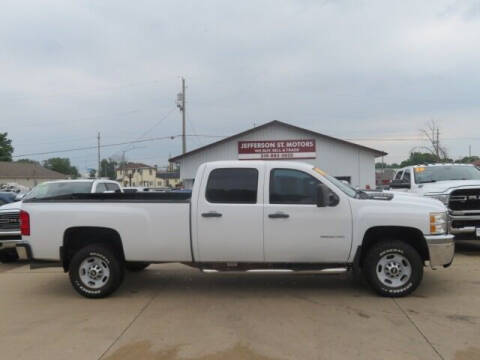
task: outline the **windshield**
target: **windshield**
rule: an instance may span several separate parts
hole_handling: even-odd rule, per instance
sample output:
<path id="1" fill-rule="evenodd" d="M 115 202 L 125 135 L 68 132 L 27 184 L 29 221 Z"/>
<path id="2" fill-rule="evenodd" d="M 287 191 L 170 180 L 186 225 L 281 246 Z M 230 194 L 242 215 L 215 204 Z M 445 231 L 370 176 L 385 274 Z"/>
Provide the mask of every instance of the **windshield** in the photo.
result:
<path id="1" fill-rule="evenodd" d="M 414 168 L 415 182 L 418 184 L 441 181 L 462 180 L 480 180 L 480 170 L 473 166 L 441 166 L 419 167 Z"/>
<path id="2" fill-rule="evenodd" d="M 324 177 L 338 188 L 347 195 L 351 197 L 356 197 L 357 193 L 358 192 L 349 185 L 329 175 L 322 170 L 317 168 L 314 168 L 314 172 L 315 171 Z"/>
<path id="3" fill-rule="evenodd" d="M 33 199 L 39 199 L 62 195 L 77 193 L 90 193 L 93 183 L 88 181 L 77 181 L 73 182 L 66 182 L 44 183 L 37 186 L 33 188 L 31 192 L 27 194 L 24 198 L 24 200 Z"/>

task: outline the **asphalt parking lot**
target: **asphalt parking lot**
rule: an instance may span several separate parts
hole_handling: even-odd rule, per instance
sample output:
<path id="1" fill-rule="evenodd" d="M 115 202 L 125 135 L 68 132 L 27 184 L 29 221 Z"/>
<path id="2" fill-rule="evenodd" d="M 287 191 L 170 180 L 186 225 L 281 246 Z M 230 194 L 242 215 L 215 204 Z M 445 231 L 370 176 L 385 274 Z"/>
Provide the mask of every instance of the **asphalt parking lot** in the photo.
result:
<path id="1" fill-rule="evenodd" d="M 455 262 L 450 269 L 436 271 L 426 270 L 422 286 L 410 297 L 398 299 L 379 298 L 365 287 L 357 285 L 346 275 L 232 274 L 206 274 L 178 264 L 152 266 L 142 273 L 127 275 L 125 283 L 115 295 L 107 299 L 89 300 L 78 296 L 71 287 L 67 276 L 57 269 L 30 270 L 25 264 L 0 264 L 0 348 L 2 359 L 148 359 L 192 359 L 196 360 L 245 359 L 263 360 L 284 359 L 438 359 L 473 360 L 480 359 L 480 243 L 465 242 L 458 245 Z"/>

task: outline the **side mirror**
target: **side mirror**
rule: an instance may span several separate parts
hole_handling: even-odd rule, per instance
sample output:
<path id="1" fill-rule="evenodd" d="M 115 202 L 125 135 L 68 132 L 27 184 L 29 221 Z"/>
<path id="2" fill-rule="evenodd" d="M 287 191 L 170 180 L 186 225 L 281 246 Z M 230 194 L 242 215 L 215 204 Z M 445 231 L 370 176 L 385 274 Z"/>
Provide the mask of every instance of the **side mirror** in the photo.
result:
<path id="1" fill-rule="evenodd" d="M 338 204 L 339 200 L 337 196 L 331 192 L 331 191 L 327 186 L 323 184 L 319 184 L 317 187 L 316 200 L 317 207 L 321 207 L 334 206 Z"/>

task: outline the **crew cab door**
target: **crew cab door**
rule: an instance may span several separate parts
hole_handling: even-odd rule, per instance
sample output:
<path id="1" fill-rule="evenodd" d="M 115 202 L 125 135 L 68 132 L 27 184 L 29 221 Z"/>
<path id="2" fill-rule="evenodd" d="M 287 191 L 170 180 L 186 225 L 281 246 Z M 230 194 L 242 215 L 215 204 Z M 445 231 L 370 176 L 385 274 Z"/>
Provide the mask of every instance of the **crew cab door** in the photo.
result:
<path id="1" fill-rule="evenodd" d="M 317 207 L 316 202 L 316 195 L 317 187 L 320 181 L 313 170 L 309 173 L 305 170 L 275 168 L 273 163 L 267 167 L 264 189 L 265 196 L 264 227 L 264 235 L 265 257 L 267 262 L 322 263 L 345 263 L 350 250 L 352 231 L 352 218 L 350 204 L 346 196 L 337 189 L 330 188 L 339 198 L 339 202 L 335 206 Z"/>
<path id="2" fill-rule="evenodd" d="M 195 260 L 203 262 L 216 261 L 247 262 L 260 262 L 264 260 L 263 251 L 263 167 L 248 166 L 222 167 L 208 165 L 203 176 L 197 203 L 196 220 L 197 231 L 196 236 L 197 254 Z"/>

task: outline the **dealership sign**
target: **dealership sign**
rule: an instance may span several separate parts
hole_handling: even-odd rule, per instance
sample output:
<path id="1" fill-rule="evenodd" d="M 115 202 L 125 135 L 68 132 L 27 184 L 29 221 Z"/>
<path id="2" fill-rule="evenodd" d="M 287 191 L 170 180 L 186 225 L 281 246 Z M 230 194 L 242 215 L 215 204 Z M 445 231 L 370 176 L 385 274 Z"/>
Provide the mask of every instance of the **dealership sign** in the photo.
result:
<path id="1" fill-rule="evenodd" d="M 316 145 L 314 139 L 302 139 L 298 140 L 286 140 L 254 141 L 238 141 L 238 158 L 242 160 L 253 159 L 269 159 L 273 160 L 280 159 L 312 159 L 316 157 Z"/>

